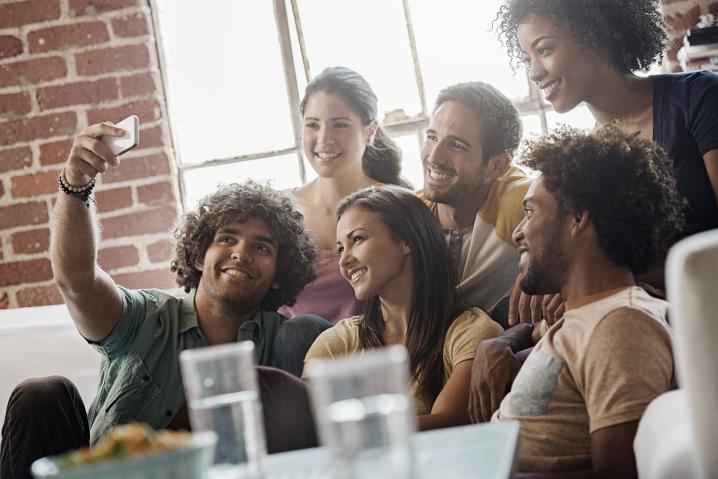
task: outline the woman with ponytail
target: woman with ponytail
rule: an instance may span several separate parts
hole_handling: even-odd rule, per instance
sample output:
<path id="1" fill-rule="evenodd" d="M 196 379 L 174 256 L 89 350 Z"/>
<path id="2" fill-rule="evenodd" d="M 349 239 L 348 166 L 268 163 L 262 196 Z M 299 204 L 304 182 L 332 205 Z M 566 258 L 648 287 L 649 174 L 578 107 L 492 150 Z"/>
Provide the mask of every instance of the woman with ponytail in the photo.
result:
<path id="1" fill-rule="evenodd" d="M 294 203 L 304 216 L 305 226 L 312 236 L 319 250 L 316 269 L 317 279 L 305 287 L 293 305 L 283 306 L 279 312 L 289 317 L 309 313 L 324 317 L 333 323 L 363 311 L 363 302 L 355 300 L 352 289 L 340 275 L 335 244 L 336 220 L 336 207 L 345 196 L 369 185 L 390 184 L 409 186 L 400 176 L 401 152 L 377 123 L 377 98 L 367 81 L 353 70 L 343 67 L 332 67 L 324 70 L 307 85 L 300 107 L 303 120 L 303 144 L 305 156 L 319 177 L 291 192 Z"/>

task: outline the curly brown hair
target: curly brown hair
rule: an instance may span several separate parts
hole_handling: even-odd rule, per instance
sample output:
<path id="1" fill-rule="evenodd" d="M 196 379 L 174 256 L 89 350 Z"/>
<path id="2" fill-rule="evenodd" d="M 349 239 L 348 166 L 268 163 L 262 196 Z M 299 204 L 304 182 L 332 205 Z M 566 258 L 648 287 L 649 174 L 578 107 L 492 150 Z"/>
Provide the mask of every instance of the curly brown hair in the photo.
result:
<path id="1" fill-rule="evenodd" d="M 620 71 L 625 73 L 648 70 L 655 61 L 660 61 L 668 41 L 664 22 L 660 12 L 658 0 L 505 0 L 498 13 L 495 22 L 498 22 L 497 32 L 501 41 L 507 48 L 513 69 L 525 59 L 518 42 L 517 33 L 519 24 L 529 15 L 534 14 L 553 18 L 557 23 L 567 29 L 572 37 L 589 52 L 595 53 L 605 58 Z"/>
<path id="2" fill-rule="evenodd" d="M 621 131 L 618 124 L 613 123 L 590 133 L 564 126 L 554 133 L 527 145 L 522 163 L 541 172 L 546 189 L 555 196 L 561 212 L 570 213 L 588 211 L 602 248 L 608 257 L 617 264 L 628 266 L 636 275 L 644 272 L 652 263 L 663 255 L 683 226 L 683 218 L 686 202 L 677 191 L 672 162 L 661 147 L 650 141 L 639 138 L 637 134 L 627 135 Z"/>
<path id="3" fill-rule="evenodd" d="M 275 310 L 283 304 L 293 305 L 297 295 L 315 276 L 314 263 L 317 255 L 315 245 L 303 226 L 303 216 L 295 209 L 287 196 L 265 185 L 261 185 L 250 180 L 240 184 L 234 183 L 219 187 L 217 191 L 201 200 L 196 210 L 186 213 L 174 231 L 175 244 L 175 258 L 172 262 L 171 271 L 176 273 L 176 282 L 188 292 L 198 286 L 202 273 L 195 266 L 197 259 L 203 258 L 218 229 L 246 217 L 261 219 L 266 223 L 278 245 L 276 281 L 280 288 L 270 290 L 263 300 L 261 306 L 264 310 Z"/>

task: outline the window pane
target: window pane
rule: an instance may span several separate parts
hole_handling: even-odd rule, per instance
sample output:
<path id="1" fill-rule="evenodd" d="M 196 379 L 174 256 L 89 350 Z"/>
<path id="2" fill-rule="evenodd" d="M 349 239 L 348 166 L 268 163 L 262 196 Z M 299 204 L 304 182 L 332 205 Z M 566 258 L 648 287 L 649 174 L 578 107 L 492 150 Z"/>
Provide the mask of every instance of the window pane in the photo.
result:
<path id="1" fill-rule="evenodd" d="M 564 124 L 576 128 L 587 130 L 592 130 L 595 126 L 595 120 L 585 104 L 581 104 L 567 113 L 560 114 L 554 111 L 550 111 L 546 113 L 547 122 L 549 130 L 555 130 L 559 125 Z"/>
<path id="2" fill-rule="evenodd" d="M 329 66 L 345 66 L 355 70 L 367 79 L 379 99 L 379 121 L 385 112 L 401 108 L 410 117 L 422 112 L 416 81 L 403 8 L 401 0 L 298 0 L 298 7 L 312 76 L 316 75 Z"/>
<path id="3" fill-rule="evenodd" d="M 213 0 L 211 8 L 204 2 L 179 2 L 171 0 L 157 0 L 159 23 L 166 68 L 168 99 L 173 127 L 176 135 L 178 155 L 183 162 L 193 162 L 292 147 L 294 143 L 284 77 L 272 2 L 261 0 L 242 1 L 230 0 Z"/>
<path id="4" fill-rule="evenodd" d="M 199 199 L 215 191 L 218 185 L 236 182 L 242 182 L 248 179 L 252 179 L 258 182 L 272 181 L 271 185 L 275 188 L 280 190 L 292 188 L 301 184 L 298 163 L 296 154 L 289 154 L 280 156 L 210 167 L 200 168 L 189 170 L 183 173 L 185 185 L 185 205 L 189 208 L 195 208 Z"/>
<path id="5" fill-rule="evenodd" d="M 391 138 L 399 147 L 402 151 L 402 176 L 410 182 L 415 190 L 423 187 L 423 168 L 420 153 L 421 150 L 418 135 L 415 133 Z"/>
<path id="6" fill-rule="evenodd" d="M 491 31 L 492 22 L 498 11 L 501 0 L 455 0 L 440 3 L 422 0 L 412 0 L 410 6 L 417 45 L 418 54 L 427 95 L 427 101 L 430 111 L 440 90 L 447 86 L 460 82 L 479 80 L 492 84 L 512 99 L 528 97 L 528 83 L 524 69 L 517 70 L 515 76 L 509 65 L 509 60 L 505 50 L 499 43 L 496 33 Z"/>
<path id="7" fill-rule="evenodd" d="M 532 114 L 530 115 L 526 115 L 520 116 L 523 124 L 523 140 L 533 140 L 539 138 L 542 134 L 541 124 L 539 115 Z"/>

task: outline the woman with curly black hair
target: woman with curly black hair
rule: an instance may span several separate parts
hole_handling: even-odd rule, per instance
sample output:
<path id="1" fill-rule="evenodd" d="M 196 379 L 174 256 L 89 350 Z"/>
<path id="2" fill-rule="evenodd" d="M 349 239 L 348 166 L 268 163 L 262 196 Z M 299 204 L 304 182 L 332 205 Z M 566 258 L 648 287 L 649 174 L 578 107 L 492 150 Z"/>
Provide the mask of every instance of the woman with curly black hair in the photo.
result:
<path id="1" fill-rule="evenodd" d="M 718 75 L 708 72 L 697 72 L 685 74 L 662 74 L 639 78 L 635 72 L 646 71 L 652 63 L 659 60 L 667 43 L 667 39 L 657 0 L 506 0 L 498 13 L 498 31 L 512 59 L 512 65 L 517 59 L 528 66 L 530 79 L 544 92 L 546 100 L 560 113 L 569 111 L 584 101 L 599 126 L 618 119 L 625 133 L 639 132 L 640 137 L 651 140 L 664 147 L 673 161 L 678 190 L 689 201 L 683 236 L 718 226 Z"/>

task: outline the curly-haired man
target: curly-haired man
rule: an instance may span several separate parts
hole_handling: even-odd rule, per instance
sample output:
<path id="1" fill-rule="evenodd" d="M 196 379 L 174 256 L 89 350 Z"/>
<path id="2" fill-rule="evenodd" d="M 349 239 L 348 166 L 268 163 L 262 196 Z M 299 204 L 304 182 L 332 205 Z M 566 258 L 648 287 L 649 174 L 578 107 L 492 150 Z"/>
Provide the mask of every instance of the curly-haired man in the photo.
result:
<path id="1" fill-rule="evenodd" d="M 331 324 L 316 316 L 297 317 L 289 321 L 275 311 L 280 304 L 291 304 L 300 290 L 313 279 L 314 245 L 302 226 L 302 217 L 283 194 L 252 182 L 227 185 L 201 201 L 197 210 L 186 214 L 176 232 L 176 258 L 171 265 L 179 283 L 189 294 L 183 300 L 158 290 L 130 290 L 117 285 L 95 262 L 97 245 L 94 213 L 87 196 L 77 191 L 92 185 L 97 175 L 120 163 L 99 137 L 120 136 L 125 132 L 108 124 L 96 124 L 75 137 L 73 146 L 61 175 L 62 192 L 58 195 L 52 223 L 51 259 L 55 279 L 78 330 L 103 356 L 97 395 L 87 414 L 75 387 L 65 378 L 54 377 L 27 381 L 16 388 L 9 401 L 2 446 L 2 476 L 30 478 L 29 466 L 34 459 L 98 441 L 115 425 L 138 420 L 157 428 L 188 428 L 188 422 L 178 358 L 182 350 L 245 340 L 254 341 L 258 365 L 279 367 L 299 376 L 306 352 L 315 338 Z M 274 428 L 267 429 L 270 450 Z M 275 450 L 286 448 L 291 441 L 284 440 Z"/>
<path id="2" fill-rule="evenodd" d="M 685 203 L 676 190 L 670 161 L 662 149 L 651 142 L 624 134 L 613 123 L 590 134 L 566 128 L 529 146 L 524 163 L 541 173 L 523 200 L 525 216 L 513 234 L 520 253 L 521 289 L 529 295 L 559 293 L 566 302 L 565 316 L 549 328 L 543 322 L 531 331 L 531 325 L 521 324 L 478 348 L 473 372 L 482 377 L 478 391 L 472 391 L 474 419 L 487 420 L 498 407 L 494 419 L 517 419 L 520 423 L 519 470 L 552 474 L 529 477 L 578 477 L 577 470 L 594 477 L 636 477 L 632 443 L 638 422 L 650 400 L 676 386 L 670 336 L 666 320 L 666 302 L 653 298 L 635 284 L 634 276 L 641 273 L 662 254 L 682 226 L 682 211 Z M 535 347 L 516 377 L 519 365 L 511 353 L 537 342 Z M 514 375 L 509 394 L 500 401 Z"/>

